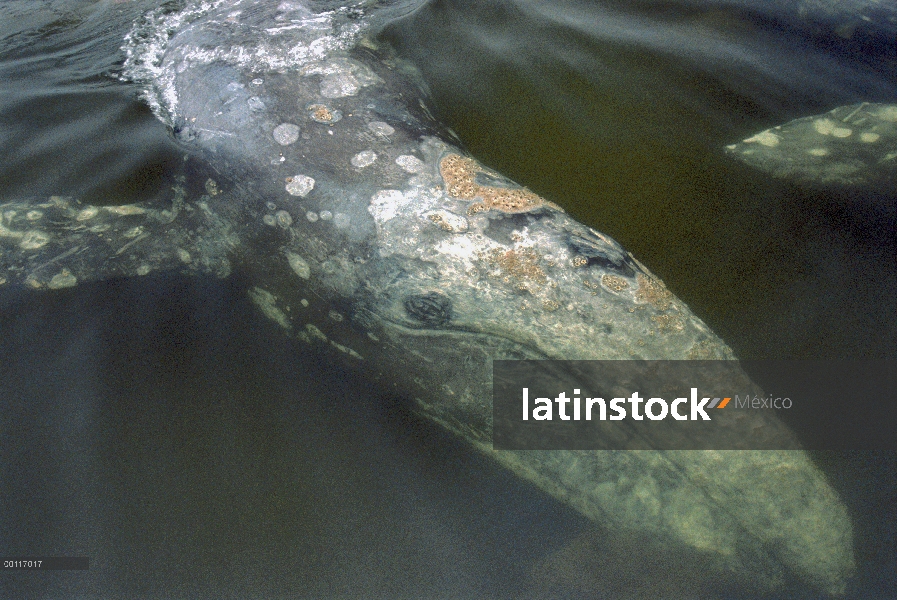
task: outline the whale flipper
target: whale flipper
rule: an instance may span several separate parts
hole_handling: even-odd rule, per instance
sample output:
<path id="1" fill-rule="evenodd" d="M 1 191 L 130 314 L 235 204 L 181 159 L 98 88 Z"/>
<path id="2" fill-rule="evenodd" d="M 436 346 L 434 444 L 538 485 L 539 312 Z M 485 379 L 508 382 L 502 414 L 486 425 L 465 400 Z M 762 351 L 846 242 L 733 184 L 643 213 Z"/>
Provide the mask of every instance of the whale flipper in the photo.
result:
<path id="1" fill-rule="evenodd" d="M 231 223 L 216 213 L 214 199 L 208 196 L 188 204 L 180 197 L 169 203 L 158 202 L 116 206 L 95 206 L 83 204 L 73 199 L 58 196 L 40 200 L 0 203 L 0 284 L 20 284 L 33 289 L 58 289 L 73 286 L 81 282 L 114 277 L 142 276 L 153 272 L 174 270 L 189 274 L 206 273 L 224 277 L 231 272 L 230 258 L 241 244 L 233 233 Z"/>
<path id="2" fill-rule="evenodd" d="M 791 179 L 807 184 L 864 186 L 874 188 L 892 187 L 897 180 L 897 104 L 862 103 L 858 105 L 842 106 L 823 114 L 800 118 L 763 131 L 726 148 L 729 154 L 751 166 L 777 177 Z"/>

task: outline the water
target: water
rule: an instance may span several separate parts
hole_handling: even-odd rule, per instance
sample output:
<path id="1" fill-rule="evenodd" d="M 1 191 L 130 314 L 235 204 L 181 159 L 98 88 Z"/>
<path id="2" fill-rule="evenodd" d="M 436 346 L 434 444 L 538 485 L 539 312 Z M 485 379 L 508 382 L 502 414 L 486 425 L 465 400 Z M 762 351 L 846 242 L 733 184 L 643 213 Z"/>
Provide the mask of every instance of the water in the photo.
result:
<path id="1" fill-rule="evenodd" d="M 443 119 L 457 131 L 471 151 L 489 165 L 558 202 L 587 223 L 617 239 L 653 271 L 744 358 L 895 357 L 895 307 L 897 239 L 894 198 L 817 193 L 773 181 L 741 168 L 721 154 L 720 148 L 774 125 L 859 101 L 893 102 L 897 95 L 897 50 L 888 38 L 872 48 L 845 40 L 813 40 L 733 9 L 706 12 L 673 3 L 635 2 L 643 10 L 622 11 L 626 3 L 552 2 L 435 2 L 395 29 L 395 43 L 420 66 L 432 88 Z"/>
<path id="2" fill-rule="evenodd" d="M 91 556 L 89 573 L 3 573 L 3 597 L 158 597 L 328 595 L 668 598 L 706 597 L 715 583 L 669 556 L 644 555 L 640 539 L 610 539 L 565 507 L 522 484 L 437 429 L 408 415 L 398 403 L 281 336 L 247 301 L 241 283 L 160 275 L 137 280 L 101 282 L 46 295 L 4 289 L 0 295 L 0 469 L 0 548 L 9 553 Z M 769 180 L 724 159 L 718 149 L 768 126 L 859 100 L 897 100 L 897 59 L 880 40 L 813 37 L 761 13 L 730 8 L 708 11 L 689 3 L 618 3 L 500 1 L 481 3 L 435 1 L 390 28 L 386 36 L 423 70 L 440 114 L 476 156 L 620 240 L 744 357 L 895 357 L 897 286 L 894 197 L 813 191 Z M 180 154 L 164 128 L 138 100 L 138 89 L 118 80 L 121 41 L 135 19 L 158 2 L 5 2 L 0 8 L 0 170 L 2 201 L 59 194 L 103 204 L 167 197 L 182 170 Z M 818 455 L 855 518 L 860 570 L 849 597 L 888 598 L 897 585 L 893 455 Z M 730 590 L 727 597 L 757 597 L 751 590 Z"/>

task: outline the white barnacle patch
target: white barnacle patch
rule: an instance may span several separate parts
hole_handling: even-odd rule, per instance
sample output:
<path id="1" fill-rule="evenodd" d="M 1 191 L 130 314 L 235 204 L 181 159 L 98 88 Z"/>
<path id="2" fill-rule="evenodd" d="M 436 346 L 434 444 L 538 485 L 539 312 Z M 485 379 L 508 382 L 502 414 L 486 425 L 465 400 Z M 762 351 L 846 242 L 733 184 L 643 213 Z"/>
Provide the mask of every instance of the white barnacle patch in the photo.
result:
<path id="1" fill-rule="evenodd" d="M 395 163 L 408 173 L 418 173 L 424 170 L 426 167 L 425 163 L 418 158 L 412 155 L 401 155 L 395 159 Z"/>
<path id="2" fill-rule="evenodd" d="M 807 150 L 807 154 L 817 157 L 823 157 L 828 155 L 829 151 L 824 148 L 814 148 Z"/>
<path id="3" fill-rule="evenodd" d="M 252 302 L 261 310 L 264 315 L 285 329 L 290 329 L 291 326 L 287 316 L 276 304 L 277 299 L 275 295 L 268 291 L 258 287 L 253 287 L 248 293 Z"/>
<path id="4" fill-rule="evenodd" d="M 319 216 L 316 212 L 312 211 L 308 211 L 305 216 L 306 216 L 306 219 L 310 222 L 317 222 L 319 218 Z"/>
<path id="5" fill-rule="evenodd" d="M 277 223 L 279 226 L 285 229 L 289 227 L 293 222 L 291 215 L 285 210 L 281 210 L 274 214 Z"/>
<path id="6" fill-rule="evenodd" d="M 776 147 L 780 142 L 780 137 L 768 129 L 751 137 L 744 140 L 747 143 L 756 143 L 768 147 Z"/>
<path id="7" fill-rule="evenodd" d="M 477 253 L 487 249 L 488 244 L 479 243 L 475 241 L 468 236 L 453 236 L 437 244 L 435 250 L 439 253 L 446 256 L 461 260 L 467 268 L 471 267 L 473 262 L 477 257 Z"/>
<path id="8" fill-rule="evenodd" d="M 31 210 L 26 213 L 26 219 L 30 221 L 35 221 L 41 219 L 43 216 L 43 212 L 38 210 Z"/>
<path id="9" fill-rule="evenodd" d="M 247 100 L 248 107 L 249 105 L 250 110 L 255 111 L 263 111 L 266 107 L 263 101 L 259 97 L 253 96 Z"/>
<path id="10" fill-rule="evenodd" d="M 109 212 L 121 216 L 128 216 L 144 214 L 146 213 L 146 209 L 135 205 L 123 205 L 119 206 L 108 206 L 103 208 Z"/>
<path id="11" fill-rule="evenodd" d="M 76 216 L 76 221 L 84 221 L 89 220 L 96 216 L 99 212 L 99 209 L 96 207 L 88 207 L 78 212 Z"/>
<path id="12" fill-rule="evenodd" d="M 77 284 L 77 278 L 67 269 L 63 268 L 61 271 L 52 277 L 48 284 L 49 289 L 58 289 L 72 287 Z"/>
<path id="13" fill-rule="evenodd" d="M 320 85 L 321 95 L 328 98 L 335 98 L 356 95 L 361 87 L 371 85 L 382 81 L 369 67 L 357 61 L 343 57 L 339 57 L 306 66 L 300 72 L 305 76 L 319 74 L 324 76 Z"/>
<path id="14" fill-rule="evenodd" d="M 181 262 L 186 264 L 191 262 L 192 258 L 189 252 L 182 248 L 178 248 L 177 251 L 178 257 Z"/>
<path id="15" fill-rule="evenodd" d="M 299 139 L 300 129 L 297 125 L 290 123 L 283 123 L 275 127 L 272 132 L 272 136 L 277 143 L 284 146 L 293 144 Z"/>
<path id="16" fill-rule="evenodd" d="M 425 212 L 423 216 L 431 222 L 435 226 L 446 231 L 454 233 L 463 233 L 469 230 L 469 222 L 464 216 L 458 215 L 443 209 Z"/>
<path id="17" fill-rule="evenodd" d="M 40 231 L 32 230 L 24 233 L 19 244 L 19 247 L 26 250 L 32 250 L 40 248 L 47 244 L 50 240 L 50 236 L 45 233 Z"/>
<path id="18" fill-rule="evenodd" d="M 335 74 L 324 77 L 321 82 L 320 87 L 321 95 L 326 98 L 338 98 L 356 95 L 361 86 L 357 79 L 351 74 Z"/>
<path id="19" fill-rule="evenodd" d="M 333 321 L 337 322 L 341 322 L 344 320 L 344 316 L 338 312 L 334 310 L 330 310 L 328 314 L 328 315 Z"/>
<path id="20" fill-rule="evenodd" d="M 831 134 L 833 137 L 840 138 L 844 138 L 848 137 L 852 135 L 852 131 L 850 128 L 840 127 L 836 127 L 832 129 Z"/>
<path id="21" fill-rule="evenodd" d="M 814 120 L 813 125 L 814 129 L 819 133 L 823 135 L 830 135 L 832 131 L 836 126 L 834 122 L 829 119 L 825 118 L 821 118 Z"/>
<path id="22" fill-rule="evenodd" d="M 314 188 L 315 180 L 309 176 L 303 175 L 297 175 L 290 178 L 289 179 L 286 186 L 286 190 L 291 196 L 304 197 Z"/>
<path id="23" fill-rule="evenodd" d="M 329 221 L 333 219 L 333 215 L 331 211 L 327 210 L 322 210 L 319 214 L 321 220 L 324 221 Z"/>
<path id="24" fill-rule="evenodd" d="M 143 226 L 136 226 L 131 228 L 123 233 L 123 237 L 131 239 L 140 236 L 143 232 Z"/>
<path id="25" fill-rule="evenodd" d="M 309 265 L 305 259 L 299 255 L 291 252 L 286 252 L 286 256 L 290 267 L 296 274 L 298 276 L 303 279 L 309 279 L 311 274 L 311 270 Z"/>
<path id="26" fill-rule="evenodd" d="M 830 135 L 839 138 L 844 138 L 848 137 L 852 134 L 852 130 L 848 128 L 839 126 L 836 122 L 826 118 L 815 119 L 813 123 L 814 129 L 819 133 L 823 135 Z"/>
<path id="27" fill-rule="evenodd" d="M 377 159 L 377 154 L 369 149 L 358 153 L 350 159 L 350 164 L 354 167 L 360 169 L 364 168 L 374 163 Z"/>
<path id="28" fill-rule="evenodd" d="M 274 215 L 270 214 L 267 214 L 262 217 L 263 224 L 270 226 L 274 226 L 278 223 Z"/>
<path id="29" fill-rule="evenodd" d="M 443 192 L 434 188 L 415 187 L 403 192 L 395 190 L 382 190 L 372 196 L 368 209 L 375 222 L 380 255 L 385 256 L 400 254 L 419 256 L 421 252 L 432 253 L 434 249 L 428 244 L 422 247 L 420 243 L 422 234 L 428 241 L 433 235 L 423 214 L 429 211 L 437 210 L 444 200 Z"/>
<path id="30" fill-rule="evenodd" d="M 392 219 L 403 209 L 409 204 L 410 200 L 401 192 L 397 190 L 382 190 L 372 196 L 368 210 L 374 218 L 376 222 L 381 223 Z"/>
<path id="31" fill-rule="evenodd" d="M 136 270 L 137 275 L 142 276 L 148 275 L 151 271 L 152 270 L 150 266 L 145 264 L 141 264 Z"/>
<path id="32" fill-rule="evenodd" d="M 874 143 L 878 141 L 881 137 L 878 133 L 870 132 L 864 132 L 859 135 L 861 141 L 865 143 Z"/>
<path id="33" fill-rule="evenodd" d="M 369 130 L 378 135 L 385 136 L 392 135 L 396 130 L 388 124 L 384 122 L 380 121 L 371 121 L 368 125 Z"/>

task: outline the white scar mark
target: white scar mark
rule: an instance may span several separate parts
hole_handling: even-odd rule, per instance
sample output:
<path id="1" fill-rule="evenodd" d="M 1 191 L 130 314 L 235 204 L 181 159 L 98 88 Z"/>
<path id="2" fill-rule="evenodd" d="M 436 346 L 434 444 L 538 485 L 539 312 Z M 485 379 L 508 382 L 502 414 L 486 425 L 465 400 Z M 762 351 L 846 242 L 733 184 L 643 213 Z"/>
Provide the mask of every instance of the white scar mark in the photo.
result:
<path id="1" fill-rule="evenodd" d="M 123 246 L 117 251 L 116 250 L 115 256 L 122 254 L 126 249 L 135 244 L 139 242 L 149 236 L 150 234 L 144 233 L 127 243 Z"/>

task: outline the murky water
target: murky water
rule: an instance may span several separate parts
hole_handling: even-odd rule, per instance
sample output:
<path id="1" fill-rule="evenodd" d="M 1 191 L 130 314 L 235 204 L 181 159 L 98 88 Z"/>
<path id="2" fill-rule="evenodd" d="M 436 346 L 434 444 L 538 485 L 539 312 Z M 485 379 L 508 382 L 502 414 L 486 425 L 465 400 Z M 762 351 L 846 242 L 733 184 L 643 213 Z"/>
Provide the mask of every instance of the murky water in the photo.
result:
<path id="1" fill-rule="evenodd" d="M 98 283 L 46 295 L 0 288 L 0 549 L 9 554 L 90 556 L 90 572 L 1 573 L 2 597 L 228 597 L 313 596 L 705 598 L 716 585 L 669 556 L 645 555 L 638 539 L 609 539 L 568 509 L 516 480 L 434 427 L 410 417 L 397 402 L 283 337 L 252 308 L 239 282 L 162 276 Z M 897 51 L 874 39 L 814 38 L 756 10 L 703 10 L 699 3 L 476 2 L 434 1 L 390 29 L 386 36 L 423 70 L 441 115 L 476 156 L 618 239 L 745 357 L 885 357 L 897 355 L 897 246 L 894 196 L 821 192 L 772 181 L 726 160 L 719 148 L 768 126 L 852 102 L 897 100 Z M 0 6 L 0 177 L 3 201 L 55 194 L 108 204 L 168 196 L 181 170 L 181 155 L 164 128 L 137 99 L 137 88 L 118 80 L 121 41 L 134 19 L 159 2 L 7 1 Z M 860 570 L 849 597 L 888 598 L 897 587 L 893 455 L 818 456 L 855 517 Z M 726 597 L 757 597 L 751 590 L 729 590 Z"/>

